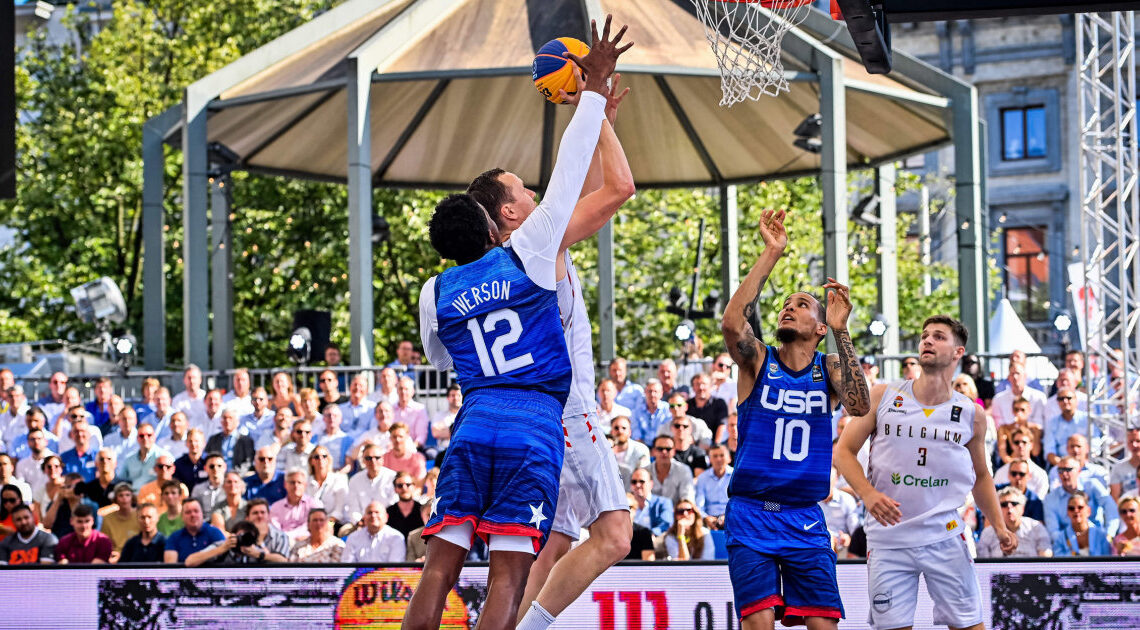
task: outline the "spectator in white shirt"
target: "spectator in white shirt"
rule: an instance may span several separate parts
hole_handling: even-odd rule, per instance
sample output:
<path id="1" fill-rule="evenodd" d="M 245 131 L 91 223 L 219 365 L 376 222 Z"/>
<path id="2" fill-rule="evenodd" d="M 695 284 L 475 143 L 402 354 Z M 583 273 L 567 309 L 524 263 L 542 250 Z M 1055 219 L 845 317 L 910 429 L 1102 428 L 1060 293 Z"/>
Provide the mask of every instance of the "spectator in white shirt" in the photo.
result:
<path id="1" fill-rule="evenodd" d="M 1053 418 L 1061 414 L 1061 409 L 1058 403 L 1058 393 L 1063 390 L 1071 390 L 1075 392 L 1078 411 L 1088 412 L 1088 398 L 1086 393 L 1077 390 L 1080 379 L 1080 375 L 1067 368 L 1063 368 L 1058 372 L 1058 376 L 1055 382 L 1055 393 L 1047 400 L 1044 414 L 1046 419 Z"/>
<path id="2" fill-rule="evenodd" d="M 173 398 L 172 405 L 174 409 L 185 412 L 193 425 L 200 426 L 205 420 L 207 416 L 204 401 L 206 393 L 202 386 L 202 376 L 200 368 L 193 364 L 189 364 L 184 371 L 183 381 L 185 389 Z M 208 434 L 211 432 L 203 430 Z"/>
<path id="3" fill-rule="evenodd" d="M 169 430 L 169 422 L 171 417 L 175 411 L 183 411 L 189 417 L 193 416 L 190 412 L 180 409 L 175 408 L 171 399 L 169 390 L 162 386 L 156 393 L 154 398 L 155 408 L 154 412 L 149 416 L 139 419 L 139 424 L 150 424 L 158 434 L 166 434 Z"/>
<path id="4" fill-rule="evenodd" d="M 220 431 L 221 421 L 221 417 L 224 406 L 222 401 L 223 397 L 223 392 L 219 389 L 214 389 L 206 393 L 203 402 L 204 413 L 197 421 L 190 415 L 191 424 L 203 431 L 205 435 L 209 436 Z"/>
<path id="5" fill-rule="evenodd" d="M 604 433 L 609 434 L 611 429 L 611 420 L 617 416 L 632 417 L 632 409 L 615 402 L 618 392 L 616 383 L 611 379 L 603 379 L 597 388 L 598 402 L 598 408 L 597 413 L 600 427 Z M 641 400 L 645 397 L 642 389 Z"/>
<path id="6" fill-rule="evenodd" d="M 312 438 L 314 443 L 327 448 L 332 457 L 334 469 L 347 472 L 352 468 L 344 463 L 352 445 L 354 439 L 342 429 L 342 422 L 341 407 L 330 406 L 325 409 L 322 418 L 322 427 L 319 432 L 315 431 Z"/>
<path id="7" fill-rule="evenodd" d="M 260 435 L 273 431 L 274 425 L 274 410 L 270 408 L 268 393 L 264 387 L 258 387 L 253 390 L 250 400 L 253 412 L 241 418 L 240 422 L 239 431 L 248 434 L 256 440 Z"/>
<path id="8" fill-rule="evenodd" d="M 383 455 L 379 446 L 374 444 L 368 444 L 362 449 L 361 458 L 364 469 L 352 476 L 349 481 L 345 513 L 346 520 L 350 523 L 359 523 L 369 503 L 378 500 L 385 509 L 397 500 L 393 484 L 397 472 L 386 468 L 382 464 Z"/>
<path id="9" fill-rule="evenodd" d="M 732 378 L 733 361 L 728 353 L 722 353 L 714 359 L 710 374 L 713 390 L 713 396 L 725 401 L 730 406 L 734 405 L 738 395 L 736 380 Z"/>
<path id="10" fill-rule="evenodd" d="M 367 398 L 374 403 L 378 403 L 385 401 L 394 406 L 398 400 L 398 376 L 395 370 L 390 367 L 386 367 L 377 372 L 378 386 Z"/>
<path id="11" fill-rule="evenodd" d="M 1117 501 L 1126 494 L 1137 495 L 1137 474 L 1140 469 L 1140 428 L 1132 428 L 1128 430 L 1125 445 L 1131 457 L 1114 465 L 1110 473 L 1110 492 L 1114 500 Z"/>
<path id="12" fill-rule="evenodd" d="M 309 466 L 310 476 L 308 484 L 307 494 L 321 501 L 329 512 L 330 518 L 340 522 L 345 522 L 344 510 L 347 501 L 348 491 L 348 479 L 346 475 L 333 469 L 333 459 L 328 449 L 324 446 L 316 446 L 309 455 Z"/>
<path id="13" fill-rule="evenodd" d="M 48 440 L 44 429 L 36 428 L 28 432 L 27 443 L 29 452 L 28 456 L 20 459 L 16 466 L 16 475 L 34 488 L 40 488 L 47 484 L 48 478 L 41 468 L 44 458 L 54 454 L 48 447 Z"/>
<path id="14" fill-rule="evenodd" d="M 403 562 L 406 554 L 406 541 L 401 533 L 387 525 L 387 506 L 379 501 L 371 501 L 363 509 L 362 527 L 357 528 L 345 539 L 346 546 L 341 558 L 344 563 L 370 563 L 383 564 Z"/>
<path id="15" fill-rule="evenodd" d="M 308 470 L 308 455 L 315 447 L 311 440 L 312 436 L 312 425 L 308 420 L 300 419 L 295 421 L 293 425 L 291 442 L 282 448 L 278 454 L 278 466 L 287 471 L 298 469 Z"/>
<path id="16" fill-rule="evenodd" d="M 251 399 L 251 378 L 247 368 L 238 368 L 231 373 L 231 391 L 223 395 L 223 405 L 237 411 L 239 418 L 252 414 L 254 410 Z"/>
<path id="17" fill-rule="evenodd" d="M 1001 485 L 1010 483 L 1009 467 L 1015 462 L 1025 462 L 1028 466 L 1029 477 L 1026 481 L 1026 487 L 1043 500 L 1050 487 L 1049 475 L 1045 470 L 1032 461 L 1031 457 L 1034 446 L 1031 432 L 1027 429 L 1018 429 L 1013 432 L 1010 442 L 1013 449 L 1013 454 L 1009 461 L 996 471 L 993 476 L 995 485 Z"/>
<path id="18" fill-rule="evenodd" d="M 435 442 L 436 451 L 444 451 L 449 445 L 452 427 L 463 400 L 461 389 L 458 384 L 454 383 L 448 387 L 446 398 L 449 407 L 436 415 L 431 424 L 431 435 Z"/>
<path id="19" fill-rule="evenodd" d="M 398 393 L 398 403 L 393 409 L 395 422 L 402 422 L 408 426 L 410 436 L 418 446 L 423 447 L 426 442 L 430 421 L 424 405 L 413 400 L 415 393 L 415 382 L 407 376 L 399 378 Z"/>
<path id="20" fill-rule="evenodd" d="M 24 434 L 26 430 L 25 419 L 26 412 L 30 407 L 27 402 L 23 387 L 18 385 L 13 385 L 7 389 L 8 404 L 7 408 L 0 416 L 0 429 L 2 438 L 5 444 L 12 444 L 17 437 Z"/>
<path id="21" fill-rule="evenodd" d="M 158 436 L 157 445 L 168 452 L 175 459 L 187 453 L 188 448 L 186 442 L 189 430 L 188 418 L 184 412 L 175 412 L 171 416 L 167 430 Z"/>
<path id="22" fill-rule="evenodd" d="M 623 486 L 629 488 L 633 470 L 648 468 L 650 461 L 650 454 L 648 446 L 631 438 L 631 420 L 624 416 L 617 416 L 611 420 L 611 434 L 612 447 L 623 482 Z"/>
<path id="23" fill-rule="evenodd" d="M 1003 517 L 1007 528 L 1016 534 L 1018 543 L 1016 550 L 1008 554 L 1003 553 L 992 527 L 987 527 L 982 533 L 977 544 L 977 555 L 981 558 L 1022 557 L 1049 557 L 1053 556 L 1051 538 L 1044 524 L 1028 517 L 1023 516 L 1026 500 L 1024 494 L 1014 487 L 1008 486 L 998 491 L 998 497 Z"/>
<path id="24" fill-rule="evenodd" d="M 861 524 L 860 511 L 857 502 L 851 494 L 837 490 L 837 484 L 839 476 L 834 466 L 831 470 L 831 488 L 829 496 L 819 503 L 824 514 L 826 527 L 831 535 L 833 548 L 840 557 L 846 557 L 846 551 L 851 542 L 851 537 Z"/>
<path id="25" fill-rule="evenodd" d="M 1025 398 L 1031 406 L 1028 422 L 1042 426 L 1046 424 L 1045 407 L 1047 400 L 1045 394 L 1038 390 L 1027 387 L 1026 367 L 1020 363 L 1010 363 L 1008 377 L 1009 388 L 994 395 L 990 409 L 997 426 L 1014 422 L 1013 403 L 1019 398 Z"/>
<path id="26" fill-rule="evenodd" d="M 391 448 L 389 430 L 395 421 L 393 407 L 386 402 L 381 401 L 374 409 L 375 427 L 365 432 L 356 438 L 346 459 L 345 466 L 350 468 L 360 457 L 360 451 L 366 444 L 375 444 L 380 447 L 381 456 Z"/>

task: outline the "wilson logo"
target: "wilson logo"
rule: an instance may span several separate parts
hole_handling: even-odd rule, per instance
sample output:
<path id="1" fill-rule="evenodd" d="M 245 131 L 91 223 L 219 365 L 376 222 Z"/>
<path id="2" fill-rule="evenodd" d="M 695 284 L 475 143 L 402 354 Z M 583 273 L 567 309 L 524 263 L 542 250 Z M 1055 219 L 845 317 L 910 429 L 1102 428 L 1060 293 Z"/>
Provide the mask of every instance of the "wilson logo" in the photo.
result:
<path id="1" fill-rule="evenodd" d="M 828 413 L 826 393 L 818 390 L 812 391 L 785 390 L 781 389 L 774 390 L 768 385 L 764 385 L 761 394 L 761 403 L 764 408 L 775 411 L 786 413 Z"/>

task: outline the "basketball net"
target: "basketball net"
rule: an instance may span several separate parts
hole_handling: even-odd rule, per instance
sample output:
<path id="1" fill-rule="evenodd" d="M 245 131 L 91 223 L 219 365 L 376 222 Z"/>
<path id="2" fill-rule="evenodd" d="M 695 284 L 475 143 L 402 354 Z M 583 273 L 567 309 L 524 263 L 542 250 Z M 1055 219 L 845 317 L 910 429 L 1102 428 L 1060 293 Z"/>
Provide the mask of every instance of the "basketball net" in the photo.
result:
<path id="1" fill-rule="evenodd" d="M 781 59 L 781 42 L 787 30 L 803 21 L 810 9 L 810 0 L 765 0 L 762 8 L 760 0 L 692 0 L 698 17 L 704 25 L 706 37 L 711 46 L 721 74 L 722 96 L 720 106 L 731 106 L 746 99 L 757 100 L 763 95 L 776 96 L 789 89 Z"/>

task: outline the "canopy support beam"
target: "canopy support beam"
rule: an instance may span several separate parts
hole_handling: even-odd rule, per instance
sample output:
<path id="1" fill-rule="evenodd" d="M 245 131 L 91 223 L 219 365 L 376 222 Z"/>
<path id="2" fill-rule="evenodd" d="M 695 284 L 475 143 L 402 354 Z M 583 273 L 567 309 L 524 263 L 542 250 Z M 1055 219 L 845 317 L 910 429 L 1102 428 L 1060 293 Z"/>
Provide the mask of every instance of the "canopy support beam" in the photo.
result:
<path id="1" fill-rule="evenodd" d="M 604 364 L 608 364 L 616 355 L 616 338 L 614 314 L 615 280 L 613 219 L 611 219 L 598 231 L 598 265 L 599 279 L 598 284 L 599 316 L 599 337 L 600 361 Z"/>
<path id="2" fill-rule="evenodd" d="M 373 334 L 373 288 L 371 227 L 372 195 L 370 107 L 371 97 L 371 67 L 364 65 L 360 58 L 351 55 L 348 60 L 347 85 L 348 124 L 347 171 L 349 238 L 350 338 L 350 359 L 354 365 L 371 366 L 373 362 L 374 345 Z"/>
<path id="3" fill-rule="evenodd" d="M 164 138 L 181 120 L 182 108 L 176 105 L 149 119 L 143 124 L 142 145 L 143 173 L 142 204 L 142 225 L 144 250 L 143 273 L 143 313 L 142 346 L 144 354 L 144 367 L 148 370 L 164 370 L 166 366 L 166 290 L 164 229 L 165 225 L 164 204 L 165 163 L 164 158 Z"/>
<path id="4" fill-rule="evenodd" d="M 228 176 L 220 175 L 210 178 L 211 226 L 211 301 L 213 332 L 213 370 L 226 371 L 234 367 L 233 263 L 229 197 L 225 187 L 230 184 Z"/>
<path id="5" fill-rule="evenodd" d="M 815 57 L 817 69 L 820 75 L 820 112 L 822 117 L 821 134 L 822 143 L 821 164 L 822 213 L 823 215 L 825 276 L 849 285 L 848 254 L 848 209 L 846 153 L 847 149 L 845 91 L 843 84 L 842 60 L 834 56 L 830 57 L 816 53 Z M 827 345 L 829 352 L 836 352 L 834 337 L 828 334 Z M 819 294 L 820 299 L 826 299 L 825 295 Z"/>
<path id="6" fill-rule="evenodd" d="M 738 214 L 737 186 L 722 185 L 719 189 L 720 223 L 721 289 L 721 301 L 726 304 L 735 291 L 739 283 L 740 260 L 739 256 Z"/>
<path id="7" fill-rule="evenodd" d="M 889 164 L 875 168 L 875 189 L 879 202 L 879 245 L 878 310 L 885 318 L 888 324 L 882 340 L 882 353 L 889 356 L 898 355 L 900 350 L 900 331 L 898 285 L 897 199 L 896 194 L 897 171 L 895 165 Z M 884 370 L 882 375 L 883 379 L 893 379 L 897 375 L 892 371 L 897 370 L 893 362 L 890 370 Z"/>
<path id="8" fill-rule="evenodd" d="M 183 241 L 180 250 L 183 266 L 183 359 L 186 364 L 193 364 L 203 368 L 209 365 L 209 248 L 207 237 L 208 220 L 207 205 L 208 182 L 207 111 L 201 99 L 193 98 L 188 87 L 183 107 L 182 132 L 183 167 Z"/>

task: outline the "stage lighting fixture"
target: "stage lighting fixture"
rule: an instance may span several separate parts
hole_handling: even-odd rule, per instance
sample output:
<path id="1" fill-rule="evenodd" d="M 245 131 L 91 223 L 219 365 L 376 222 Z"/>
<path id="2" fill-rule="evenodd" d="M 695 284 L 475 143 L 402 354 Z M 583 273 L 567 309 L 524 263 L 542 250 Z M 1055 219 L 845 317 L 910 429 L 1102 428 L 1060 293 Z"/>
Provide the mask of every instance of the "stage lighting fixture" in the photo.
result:
<path id="1" fill-rule="evenodd" d="M 793 133 L 796 137 L 803 138 L 817 138 L 821 136 L 822 121 L 822 117 L 820 113 L 815 113 L 806 117 L 796 128 Z"/>
<path id="2" fill-rule="evenodd" d="M 871 209 L 878 209 L 879 199 L 877 195 L 873 194 L 864 197 L 856 204 L 851 213 L 852 220 L 858 224 L 872 226 L 876 226 L 881 225 L 881 219 Z"/>
<path id="3" fill-rule="evenodd" d="M 1061 311 L 1056 314 L 1053 320 L 1053 324 L 1057 331 L 1064 333 L 1070 329 L 1072 325 L 1072 319 L 1067 312 Z"/>
<path id="4" fill-rule="evenodd" d="M 887 319 L 881 314 L 876 314 L 875 316 L 869 324 L 867 330 L 873 336 L 878 338 L 884 336 L 888 327 Z"/>
<path id="5" fill-rule="evenodd" d="M 692 320 L 686 319 L 681 322 L 675 329 L 675 336 L 678 341 L 683 342 L 688 341 L 693 338 L 695 331 L 695 325 Z"/>
<path id="6" fill-rule="evenodd" d="M 113 281 L 107 277 L 102 277 L 96 280 L 71 289 L 70 293 L 76 305 L 78 315 L 84 323 L 99 323 L 107 320 L 117 323 L 122 323 L 127 318 L 127 311 L 124 300 L 120 291 Z"/>
<path id="7" fill-rule="evenodd" d="M 290 337 L 287 350 L 288 358 L 298 364 L 305 365 L 309 362 L 311 354 L 312 335 L 308 327 L 300 327 L 295 329 Z"/>
<path id="8" fill-rule="evenodd" d="M 803 137 L 794 139 L 793 145 L 803 150 L 811 153 L 818 154 L 822 152 L 822 142 L 817 138 L 801 138 Z"/>

